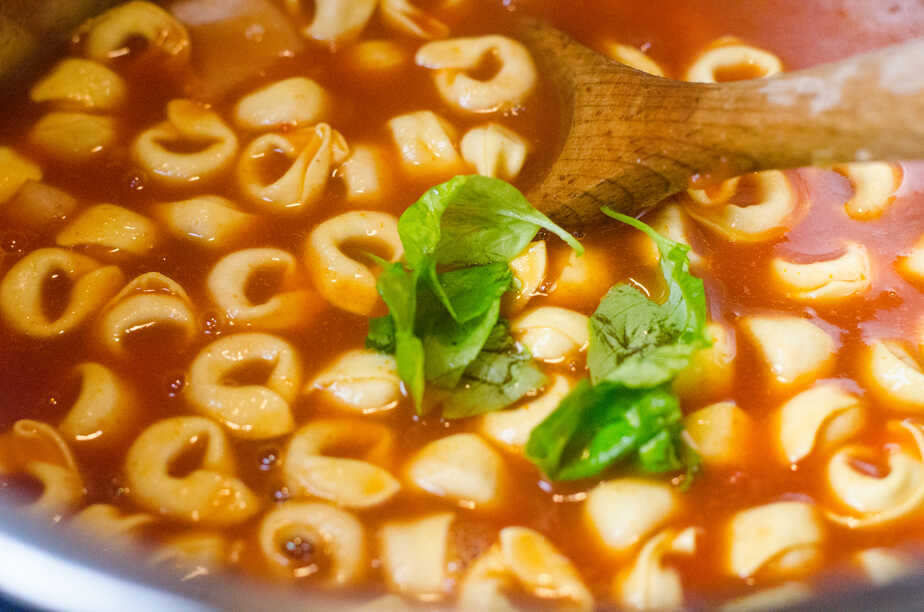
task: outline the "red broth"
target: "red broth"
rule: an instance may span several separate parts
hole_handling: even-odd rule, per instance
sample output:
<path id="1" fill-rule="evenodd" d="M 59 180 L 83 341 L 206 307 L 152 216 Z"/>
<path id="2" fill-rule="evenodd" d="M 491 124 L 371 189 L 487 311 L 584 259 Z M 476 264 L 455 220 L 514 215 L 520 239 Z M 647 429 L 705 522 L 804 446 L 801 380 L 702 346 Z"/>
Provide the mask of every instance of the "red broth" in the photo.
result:
<path id="1" fill-rule="evenodd" d="M 857 441 L 877 444 L 887 439 L 886 421 L 903 414 L 871 397 L 862 382 L 861 355 L 875 338 L 916 338 L 924 295 L 894 269 L 924 231 L 924 166 L 907 162 L 896 199 L 880 219 L 857 222 L 843 213 L 852 190 L 847 180 L 830 170 L 811 169 L 788 173 L 805 212 L 781 238 L 752 244 L 730 242 L 700 227 L 692 231 L 692 246 L 708 263 L 697 270 L 705 281 L 711 318 L 734 329 L 741 316 L 765 312 L 793 313 L 809 319 L 837 339 L 837 366 L 829 378 L 839 380 L 870 403 L 869 422 Z M 123 65 L 130 101 L 119 117 L 119 144 L 80 165 L 55 164 L 27 140 L 28 130 L 48 109 L 22 100 L 12 102 L 0 123 L 0 141 L 42 163 L 43 181 L 76 197 L 81 207 L 109 201 L 147 215 L 155 203 L 189 197 L 160 187 L 133 162 L 128 148 L 136 133 L 163 119 L 165 102 L 185 95 L 208 101 L 225 118 L 242 94 L 289 76 L 308 76 L 324 87 L 336 101 L 331 122 L 349 142 L 375 142 L 387 149 L 393 170 L 400 162 L 384 126 L 388 118 L 424 108 L 448 117 L 460 134 L 485 118 L 453 111 L 438 95 L 427 72 L 409 62 L 384 79 L 367 79 L 349 71 L 349 45 L 334 49 L 300 39 L 282 24 L 270 54 L 253 53 L 253 66 L 247 66 L 248 49 L 262 48 L 245 21 L 207 25 L 191 24 L 193 64 L 189 71 L 163 76 L 156 63 Z M 924 11 L 912 0 L 873 2 L 770 0 L 756 4 L 725 0 L 679 3 L 668 0 L 506 0 L 501 2 L 468 0 L 459 11 L 442 13 L 454 36 L 509 32 L 519 13 L 541 15 L 598 50 L 611 40 L 641 48 L 673 77 L 680 77 L 699 52 L 727 34 L 776 54 L 787 69 L 797 69 L 924 34 Z M 0 325 L 0 431 L 25 418 L 58 424 L 74 400 L 72 366 L 85 361 L 101 361 L 140 390 L 142 419 L 136 431 L 165 417 L 192 413 L 184 397 L 190 362 L 205 345 L 232 332 L 206 294 L 205 277 L 220 256 L 167 238 L 149 255 L 119 261 L 127 279 L 148 271 L 160 271 L 184 287 L 197 307 L 200 332 L 181 352 L 158 351 L 159 338 L 135 347 L 130 359 L 112 359 L 87 328 L 59 339 L 37 342 Z M 671 524 L 702 528 L 696 555 L 671 557 L 669 564 L 680 572 L 688 605 L 702 605 L 777 584 L 777 578 L 740 579 L 727 571 L 726 525 L 735 512 L 773 501 L 799 499 L 828 503 L 825 468 L 829 455 L 815 455 L 793 467 L 774 461 L 776 440 L 769 434 L 772 413 L 792 394 L 771 391 L 765 367 L 752 344 L 737 333 L 734 386 L 721 400 L 735 401 L 758 425 L 749 459 L 734 469 L 707 469 L 683 495 L 685 511 Z M 382 507 L 357 512 L 372 542 L 376 528 L 391 520 L 445 509 L 457 513 L 452 533 L 458 557 L 453 582 L 510 525 L 528 526 L 544 535 L 574 563 L 601 608 L 614 605 L 613 579 L 629 562 L 604 553 L 583 519 L 583 500 L 597 481 L 553 485 L 525 459 L 505 453 L 509 502 L 493 512 L 468 511 L 436 496 L 406 490 Z M 805 262 L 836 256 L 848 240 L 864 244 L 875 261 L 872 285 L 862 296 L 824 306 L 798 304 L 784 297 L 768 273 L 771 260 L 777 256 Z M 325 305 L 307 328 L 282 334 L 301 354 L 307 381 L 344 350 L 363 347 L 368 319 Z M 915 547 L 924 539 L 920 524 L 905 522 L 900 529 L 852 530 L 829 523 L 821 549 L 822 565 L 808 582 L 820 575 L 831 583 L 858 571 L 850 560 L 856 552 L 874 546 Z M 530 155 L 517 183 L 524 185 L 535 179 L 554 153 L 559 111 L 544 80 L 520 109 L 490 119 L 514 130 L 530 143 Z M 657 295 L 661 288 L 658 271 L 641 254 L 635 234 L 616 224 L 585 231 L 583 244 L 605 255 L 607 284 L 629 280 Z M 143 511 L 129 495 L 123 469 L 126 443 L 104 450 L 73 447 L 87 490 L 85 503 L 109 503 L 127 511 Z M 318 222 L 355 208 L 332 181 L 320 206 L 297 220 L 265 218 L 266 228 L 234 248 L 277 246 L 301 259 L 306 237 Z M 241 478 L 269 506 L 291 497 L 281 480 L 279 463 L 285 438 L 257 441 L 235 440 L 234 452 Z M 373 418 L 395 432 L 399 465 L 435 438 L 476 429 L 473 422 L 416 417 L 405 399 L 396 409 Z M 225 570 L 278 579 L 262 556 L 255 536 L 260 516 L 222 532 L 239 552 Z M 34 249 L 54 245 L 57 228 L 29 231 L 0 224 L 1 273 Z M 393 172 L 389 190 L 375 208 L 397 216 L 434 182 Z M 343 413 L 310 395 L 300 395 L 292 406 L 298 425 Z M 375 16 L 361 38 L 392 38 L 411 55 L 421 41 L 393 33 Z M 189 527 L 164 519 L 144 532 L 152 547 Z M 380 563 L 373 552 L 364 591 L 385 592 Z M 207 190 L 237 200 L 241 195 L 232 175 Z M 565 304 L 588 315 L 596 307 L 601 291 Z M 549 369 L 579 376 L 585 365 L 580 357 Z M 565 245 L 550 239 L 552 270 L 568 256 Z M 550 283 L 530 305 L 561 304 Z M 307 578 L 283 580 L 291 589 L 320 588 Z M 11 476 L 0 487 L 33 492 Z M 684 412 L 699 410 L 704 402 L 685 401 Z M 632 474 L 618 469 L 606 478 Z"/>

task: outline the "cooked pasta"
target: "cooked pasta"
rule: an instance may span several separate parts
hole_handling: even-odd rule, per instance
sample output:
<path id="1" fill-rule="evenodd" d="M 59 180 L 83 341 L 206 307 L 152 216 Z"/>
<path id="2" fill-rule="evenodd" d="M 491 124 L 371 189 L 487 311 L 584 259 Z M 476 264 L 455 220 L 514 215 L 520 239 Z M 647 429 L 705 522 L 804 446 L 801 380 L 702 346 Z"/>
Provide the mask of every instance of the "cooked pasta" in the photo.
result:
<path id="1" fill-rule="evenodd" d="M 846 213 L 852 218 L 859 220 L 867 220 L 874 219 L 882 215 L 895 200 L 895 193 L 902 184 L 903 172 L 899 165 L 880 162 L 869 162 L 865 163 L 854 163 L 834 166 L 834 170 L 849 180 L 853 193 L 849 200 L 844 204 Z"/>
<path id="2" fill-rule="evenodd" d="M 60 108 L 72 107 L 81 109 L 101 111 L 115 111 L 124 104 L 127 94 L 125 82 L 119 75 L 103 65 L 93 61 L 76 58 L 69 58 L 60 62 L 40 81 L 30 90 L 30 99 L 37 103 L 48 103 Z"/>
<path id="3" fill-rule="evenodd" d="M 133 348 L 139 346 L 132 342 L 142 336 L 168 346 L 173 350 L 181 352 L 191 344 L 199 329 L 199 325 L 190 299 L 184 288 L 173 280 L 159 273 L 152 272 L 141 275 L 130 281 L 101 311 L 96 324 L 97 334 L 103 347 L 112 355 L 123 358 L 131 357 Z"/>
<path id="4" fill-rule="evenodd" d="M 55 248 L 35 250 L 17 262 L 6 274 L 0 284 L 0 311 L 6 324 L 22 334 L 36 338 L 50 338 L 73 332 L 84 324 L 120 289 L 124 282 L 124 276 L 117 266 L 105 266 L 88 257 L 73 252 Z M 52 298 L 48 296 L 48 283 L 50 278 L 64 278 L 69 284 L 66 301 L 50 316 L 44 304 Z"/>
<path id="5" fill-rule="evenodd" d="M 264 333 L 239 333 L 220 338 L 205 347 L 195 358 L 190 366 L 185 396 L 193 409 L 217 420 L 236 436 L 247 439 L 273 438 L 291 432 L 294 428 L 291 404 L 299 392 L 301 380 L 301 360 L 294 347 L 283 339 Z"/>
<path id="6" fill-rule="evenodd" d="M 79 393 L 58 428 L 62 435 L 72 443 L 80 444 L 106 445 L 110 447 L 124 443 L 134 431 L 140 419 L 139 409 L 136 393 L 120 376 L 109 368 L 99 363 L 87 362 L 77 366 L 73 373 L 79 383 Z"/>
<path id="7" fill-rule="evenodd" d="M 400 490 L 400 484 L 388 471 L 374 463 L 388 460 L 394 441 L 392 431 L 381 425 L 361 421 L 341 420 L 319 420 L 309 423 L 294 433 L 287 447 L 283 464 L 283 478 L 290 493 L 295 496 L 312 496 L 329 500 L 343 507 L 354 508 L 367 508 L 384 504 Z M 363 459 L 332 457 L 325 454 L 329 449 L 348 448 Z M 360 454 L 360 448 L 369 449 Z"/>
<path id="8" fill-rule="evenodd" d="M 62 163 L 77 164 L 86 163 L 98 158 L 101 154 L 110 150 L 116 143 L 118 135 L 116 122 L 112 117 L 72 111 L 51 111 L 36 122 L 29 134 L 30 144 L 44 155 L 55 161 Z"/>
<path id="9" fill-rule="evenodd" d="M 455 516 L 451 513 L 439 513 L 407 521 L 390 522 L 379 529 L 379 538 L 382 551 L 383 566 L 388 580 L 393 589 L 423 599 L 432 600 L 444 595 L 449 572 L 450 529 Z"/>
<path id="10" fill-rule="evenodd" d="M 331 218 L 317 225 L 308 238 L 305 249 L 305 261 L 312 275 L 315 288 L 326 300 L 341 309 L 358 314 L 369 315 L 380 301 L 376 289 L 376 276 L 370 268 L 373 262 L 368 258 L 362 263 L 343 250 L 350 245 L 357 251 L 377 253 L 388 261 L 396 261 L 403 256 L 403 248 L 397 231 L 397 220 L 389 214 L 370 211 L 353 211 Z"/>
<path id="11" fill-rule="evenodd" d="M 362 577 L 366 569 L 367 549 L 366 534 L 360 521 L 350 513 L 327 503 L 296 501 L 286 501 L 265 514 L 260 524 L 258 534 L 260 550 L 265 558 L 279 572 L 294 578 L 306 578 L 320 572 L 324 583 L 330 586 L 342 586 L 356 582 Z"/>
<path id="12" fill-rule="evenodd" d="M 314 124 L 324 120 L 330 112 L 331 101 L 328 93 L 312 79 L 295 77 L 277 82 L 259 89 L 243 97 L 237 104 L 234 111 L 236 124 L 245 129 L 259 131 L 267 131 L 279 129 L 286 126 L 294 127 L 299 125 Z"/>
<path id="13" fill-rule="evenodd" d="M 305 289 L 301 280 L 303 273 L 299 270 L 296 258 L 287 251 L 269 248 L 254 248 L 234 252 L 218 261 L 208 275 L 207 284 L 210 296 L 232 325 L 258 330 L 277 331 L 302 327 L 310 322 L 313 314 L 317 313 L 319 301 L 312 291 Z M 253 285 L 258 282 L 262 275 L 273 275 L 277 279 L 270 295 L 261 295 L 255 298 L 250 297 Z"/>
<path id="14" fill-rule="evenodd" d="M 238 151 L 238 139 L 236 135 L 218 114 L 203 105 L 187 99 L 179 99 L 168 102 L 166 109 L 167 120 L 140 133 L 131 146 L 135 161 L 156 180 L 166 186 L 177 188 L 215 180 L 230 168 Z M 188 153 L 178 149 L 183 145 L 196 147 Z"/>
<path id="15" fill-rule="evenodd" d="M 390 410 L 397 407 L 402 397 L 401 384 L 394 357 L 372 351 L 359 349 L 346 352 L 339 356 L 315 377 L 305 388 L 305 392 L 319 394 L 332 404 L 350 411 L 365 414 L 372 414 Z"/>
<path id="16" fill-rule="evenodd" d="M 494 112 L 508 110 L 524 102 L 535 88 L 538 77 L 530 52 L 519 42 L 507 37 L 497 35 L 454 39 L 428 43 L 420 48 L 415 57 L 416 64 L 432 70 L 435 84 L 445 102 L 459 110 L 477 113 Z M 491 54 L 500 66 L 489 80 L 480 80 L 467 75 L 466 71 L 476 68 L 485 56 Z"/>
<path id="17" fill-rule="evenodd" d="M 99 204 L 86 209 L 58 233 L 56 241 L 59 246 L 68 247 L 79 247 L 97 254 L 144 256 L 151 252 L 157 245 L 159 236 L 157 226 L 146 217 L 128 209 L 111 204 Z"/>
<path id="18" fill-rule="evenodd" d="M 732 175 L 741 158 L 694 177 L 686 190 L 629 220 L 573 226 L 532 191 L 560 155 L 580 156 L 590 174 L 603 151 L 562 149 L 568 129 L 595 120 L 593 102 L 569 83 L 591 77 L 558 71 L 528 34 L 532 17 L 547 22 L 634 70 L 710 83 L 763 78 L 861 50 L 853 7 L 841 17 L 801 2 L 777 9 L 718 1 L 667 4 L 636 1 L 568 3 L 484 0 L 127 0 L 79 26 L 33 80 L 5 90 L 0 136 L 0 503 L 85 548 L 120 555 L 210 598 L 214 588 L 253 582 L 266 599 L 238 601 L 246 609 L 297 596 L 305 606 L 393 612 L 437 607 L 461 610 L 758 610 L 824 596 L 846 582 L 867 589 L 920 570 L 924 522 L 924 235 L 920 163 L 876 160 L 858 140 L 853 163 Z M 37 34 L 93 4 L 88 0 L 71 7 L 0 9 L 0 77 L 20 71 L 14 57 L 51 41 Z M 818 107 L 836 103 L 834 93 L 797 74 L 799 94 Z M 902 18 L 903 34 L 885 24 L 862 48 L 914 35 L 918 25 Z M 781 99 L 772 80 L 728 85 Z M 628 120 L 644 120 L 649 112 L 632 95 L 621 100 Z M 617 80 L 632 73 L 615 65 L 591 76 Z M 689 108 L 671 107 L 681 142 Z M 560 53 L 585 52 L 569 41 Z M 638 150 L 642 164 L 658 151 Z M 811 28 L 839 36 L 805 36 Z"/>
<path id="19" fill-rule="evenodd" d="M 780 59 L 768 51 L 730 39 L 720 39 L 709 49 L 700 54 L 688 68 L 684 80 L 700 82 L 716 82 L 741 78 L 769 77 L 782 71 L 783 67 Z"/>
<path id="20" fill-rule="evenodd" d="M 435 441 L 422 448 L 409 462 L 406 468 L 407 476 L 411 484 L 434 495 L 446 498 L 453 501 L 462 507 L 471 509 L 497 507 L 504 499 L 505 466 L 501 456 L 476 434 L 456 434 Z"/>
<path id="21" fill-rule="evenodd" d="M 216 423 L 201 417 L 174 417 L 159 421 L 147 428 L 133 443 L 126 456 L 124 469 L 131 497 L 137 504 L 151 512 L 184 522 L 220 527 L 237 524 L 247 520 L 260 510 L 260 500 L 235 474 L 236 470 L 232 450 L 224 433 Z M 197 446 L 203 450 L 197 462 L 179 473 L 175 466 Z"/>
<path id="22" fill-rule="evenodd" d="M 245 148 L 238 162 L 237 173 L 241 189 L 256 207 L 271 214 L 289 216 L 305 214 L 312 209 L 323 195 L 331 175 L 333 166 L 345 160 L 349 152 L 349 147 L 341 134 L 325 123 L 320 123 L 315 126 L 287 133 L 270 133 L 256 138 Z M 262 167 L 274 153 L 280 153 L 291 162 L 287 170 L 275 180 L 267 183 L 263 177 L 267 174 Z"/>

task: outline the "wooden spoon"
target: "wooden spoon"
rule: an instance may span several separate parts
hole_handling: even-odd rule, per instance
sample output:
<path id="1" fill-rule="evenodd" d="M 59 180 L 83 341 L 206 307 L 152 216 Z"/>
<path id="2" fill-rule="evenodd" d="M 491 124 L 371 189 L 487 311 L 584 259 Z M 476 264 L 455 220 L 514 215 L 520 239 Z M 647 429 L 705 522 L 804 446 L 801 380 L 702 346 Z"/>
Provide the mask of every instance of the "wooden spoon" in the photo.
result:
<path id="1" fill-rule="evenodd" d="M 558 222 L 572 227 L 599 220 L 601 204 L 634 215 L 703 178 L 723 179 L 753 171 L 857 161 L 924 158 L 924 38 L 845 60 L 771 78 L 716 84 L 682 82 L 648 75 L 606 58 L 541 21 L 524 20 L 518 36 L 531 49 L 541 72 L 551 77 L 562 97 L 564 138 L 557 158 L 541 181 L 526 193 L 534 204 Z"/>

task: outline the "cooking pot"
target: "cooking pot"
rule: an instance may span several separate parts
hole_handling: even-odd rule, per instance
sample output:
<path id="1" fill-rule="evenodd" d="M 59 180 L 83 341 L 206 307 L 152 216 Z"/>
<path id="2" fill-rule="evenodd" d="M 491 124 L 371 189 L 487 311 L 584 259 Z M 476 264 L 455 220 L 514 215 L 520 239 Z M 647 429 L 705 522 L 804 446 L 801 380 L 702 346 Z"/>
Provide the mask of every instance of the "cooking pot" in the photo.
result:
<path id="1" fill-rule="evenodd" d="M 56 610 L 126 611 L 192 611 L 218 609 L 249 610 L 343 610 L 368 598 L 355 594 L 299 591 L 241 578 L 230 579 L 211 577 L 183 580 L 152 567 L 149 562 L 134 553 L 107 549 L 111 542 L 83 538 L 64 529 L 51 528 L 20 514 L 14 506 L 0 500 L 0 608 L 6 609 L 2 597 L 25 606 Z M 0 0 L 0 99 L 19 90 L 48 59 L 54 57 L 66 43 L 71 31 L 83 20 L 116 4 L 120 0 Z M 845 584 L 830 593 L 788 609 L 856 611 L 877 610 L 916 611 L 924 608 L 924 572 L 885 586 Z"/>

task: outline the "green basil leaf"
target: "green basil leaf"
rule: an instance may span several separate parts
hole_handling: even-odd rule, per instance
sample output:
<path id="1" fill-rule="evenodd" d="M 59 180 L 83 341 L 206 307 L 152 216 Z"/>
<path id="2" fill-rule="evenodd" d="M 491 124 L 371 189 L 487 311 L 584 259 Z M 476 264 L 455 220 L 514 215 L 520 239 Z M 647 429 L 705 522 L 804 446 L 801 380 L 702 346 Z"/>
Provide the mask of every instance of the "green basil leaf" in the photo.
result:
<path id="1" fill-rule="evenodd" d="M 509 266 L 505 261 L 491 264 L 457 269 L 438 275 L 439 283 L 444 288 L 446 296 L 451 304 L 456 315 L 456 320 L 461 323 L 474 319 L 488 310 L 507 290 L 511 285 L 513 276 Z"/>
<path id="2" fill-rule="evenodd" d="M 443 317 L 433 324 L 422 340 L 426 357 L 426 379 L 436 385 L 445 388 L 453 388 L 458 384 L 466 368 L 480 353 L 497 321 L 500 313 L 500 301 L 498 297 L 482 315 L 464 323 L 459 323 L 450 317 Z"/>
<path id="3" fill-rule="evenodd" d="M 459 267 L 497 263 L 507 263 L 522 252 L 540 229 L 544 228 L 560 237 L 581 254 L 583 247 L 572 236 L 533 207 L 515 187 L 501 180 L 477 175 L 466 175 L 456 177 L 425 192 L 421 198 L 404 212 L 398 221 L 398 229 L 405 251 L 405 259 L 410 268 L 416 270 L 454 318 L 460 319 L 437 274 L 437 265 Z"/>
<path id="4" fill-rule="evenodd" d="M 681 466 L 671 461 L 679 456 L 681 446 L 682 416 L 677 399 L 665 385 L 651 389 L 634 389 L 607 382 L 594 386 L 585 380 L 579 383 L 550 415 L 532 431 L 526 446 L 526 456 L 537 465 L 553 480 L 572 480 L 592 477 L 618 463 L 638 460 L 647 471 L 657 472 L 668 471 Z"/>
<path id="5" fill-rule="evenodd" d="M 605 207 L 603 211 L 608 215 L 643 231 L 654 240 L 660 252 L 660 265 L 670 292 L 664 304 L 655 303 L 628 285 L 616 285 L 606 294 L 590 320 L 590 343 L 588 349 L 588 367 L 594 384 L 606 381 L 637 388 L 653 387 L 667 382 L 688 365 L 694 352 L 711 344 L 706 329 L 707 313 L 703 282 L 689 272 L 688 247 L 665 238 L 640 221 L 614 212 Z"/>
<path id="6" fill-rule="evenodd" d="M 366 338 L 365 344 L 366 348 L 389 354 L 395 353 L 395 325 L 394 320 L 389 314 L 381 317 L 370 319 L 369 324 L 369 331 Z"/>
<path id="7" fill-rule="evenodd" d="M 466 369 L 458 385 L 450 392 L 444 393 L 441 398 L 443 417 L 449 419 L 464 418 L 500 410 L 543 387 L 546 382 L 546 377 L 534 362 L 528 351 L 519 348 L 510 334 L 508 322 L 500 321 L 494 327 L 482 351 Z"/>
<path id="8" fill-rule="evenodd" d="M 394 330 L 394 347 L 398 373 L 414 402 L 415 410 L 420 414 L 423 404 L 423 395 L 425 384 L 425 362 L 423 344 L 415 334 L 415 323 L 417 308 L 417 291 L 418 277 L 417 273 L 406 269 L 402 263 L 391 263 L 376 259 L 383 269 L 377 281 L 377 290 L 388 307 Z"/>

